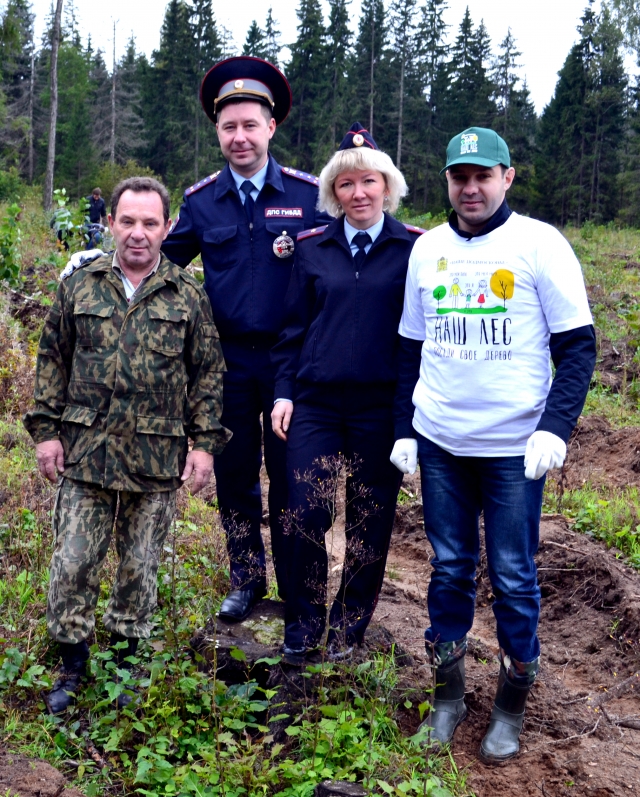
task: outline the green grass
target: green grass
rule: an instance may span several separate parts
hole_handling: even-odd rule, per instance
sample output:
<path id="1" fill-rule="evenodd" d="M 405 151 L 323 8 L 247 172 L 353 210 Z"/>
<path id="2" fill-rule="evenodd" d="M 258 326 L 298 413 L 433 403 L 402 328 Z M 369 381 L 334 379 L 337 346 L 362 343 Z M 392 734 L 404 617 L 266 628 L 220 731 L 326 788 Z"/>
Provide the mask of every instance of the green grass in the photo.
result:
<path id="1" fill-rule="evenodd" d="M 587 484 L 582 488 L 574 490 L 566 490 L 559 496 L 557 483 L 550 479 L 545 486 L 544 510 L 548 512 L 562 513 L 572 520 L 572 529 L 604 543 L 609 548 L 613 548 L 635 568 L 640 570 L 640 490 L 634 486 L 627 486 L 623 488 L 608 488 Z"/>

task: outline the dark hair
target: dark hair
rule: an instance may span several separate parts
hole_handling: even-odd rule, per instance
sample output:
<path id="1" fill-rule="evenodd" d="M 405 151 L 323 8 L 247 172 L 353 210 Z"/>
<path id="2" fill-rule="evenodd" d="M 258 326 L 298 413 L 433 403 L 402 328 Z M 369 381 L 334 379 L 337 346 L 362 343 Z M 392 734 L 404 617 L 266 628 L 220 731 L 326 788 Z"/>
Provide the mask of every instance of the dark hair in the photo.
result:
<path id="1" fill-rule="evenodd" d="M 135 193 L 148 192 L 154 192 L 158 194 L 162 201 L 164 222 L 166 223 L 170 217 L 170 199 L 168 191 L 158 180 L 148 177 L 130 177 L 117 184 L 113 191 L 111 201 L 111 216 L 115 221 L 119 201 L 123 193 L 129 190 Z"/>
<path id="2" fill-rule="evenodd" d="M 273 117 L 272 107 L 258 98 L 252 99 L 245 97 L 242 98 L 230 99 L 224 102 L 220 108 L 216 111 L 216 124 L 219 120 L 221 111 L 228 105 L 236 105 L 247 102 L 256 102 L 260 105 L 262 113 L 268 124 Z"/>
<path id="3" fill-rule="evenodd" d="M 96 195 L 101 196 L 102 193 L 100 188 L 99 187 L 92 189 L 92 195 Z"/>

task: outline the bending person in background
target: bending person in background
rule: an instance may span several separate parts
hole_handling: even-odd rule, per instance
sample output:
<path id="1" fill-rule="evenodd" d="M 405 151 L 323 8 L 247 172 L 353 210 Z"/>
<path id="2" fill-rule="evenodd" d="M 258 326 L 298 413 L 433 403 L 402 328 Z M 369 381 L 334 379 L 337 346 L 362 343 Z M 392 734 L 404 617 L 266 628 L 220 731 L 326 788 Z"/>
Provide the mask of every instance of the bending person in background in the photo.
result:
<path id="1" fill-rule="evenodd" d="M 420 230 L 398 223 L 391 215 L 407 191 L 405 180 L 387 155 L 381 152 L 368 132 L 355 123 L 320 176 L 320 207 L 336 218 L 331 224 L 299 234 L 292 276 L 286 298 L 286 325 L 271 355 L 276 369 L 275 403 L 272 414 L 273 431 L 287 443 L 289 506 L 295 519 L 288 541 L 292 566 L 286 605 L 284 659 L 294 664 L 303 664 L 307 652 L 317 647 L 325 631 L 327 591 L 327 555 L 324 537 L 332 522 L 331 512 L 317 506 L 316 486 L 331 477 L 321 458 L 344 457 L 352 464 L 346 486 L 346 552 L 340 588 L 331 609 L 328 635 L 329 655 L 337 659 L 349 653 L 355 643 L 361 643 L 375 607 L 382 583 L 401 477 L 388 462 L 393 444 L 392 405 L 396 379 L 397 325 L 400 320 L 408 258 Z"/>
<path id="2" fill-rule="evenodd" d="M 401 471 L 414 473 L 419 455 L 426 533 L 435 553 L 428 595 L 430 627 L 425 632 L 427 653 L 435 670 L 436 689 L 432 712 L 426 721 L 432 744 L 448 743 L 467 712 L 464 701 L 466 636 L 474 621 L 475 573 L 479 555 L 479 514 L 483 511 L 488 570 L 495 598 L 493 606 L 500 649 L 500 674 L 491 721 L 479 753 L 488 764 L 506 760 L 517 754 L 527 697 L 539 670 L 540 646 L 537 634 L 541 600 L 535 565 L 545 472 L 564 463 L 567 441 L 583 407 L 596 357 L 595 336 L 580 265 L 567 241 L 552 226 L 512 213 L 505 199 L 515 175 L 505 141 L 492 130 L 471 127 L 450 141 L 445 168 L 452 211 L 448 222 L 424 235 L 411 254 L 401 326 L 396 428 L 398 437 L 391 459 Z M 479 298 L 462 308 L 450 298 L 459 279 Z M 557 372 L 552 383 L 550 359 Z"/>

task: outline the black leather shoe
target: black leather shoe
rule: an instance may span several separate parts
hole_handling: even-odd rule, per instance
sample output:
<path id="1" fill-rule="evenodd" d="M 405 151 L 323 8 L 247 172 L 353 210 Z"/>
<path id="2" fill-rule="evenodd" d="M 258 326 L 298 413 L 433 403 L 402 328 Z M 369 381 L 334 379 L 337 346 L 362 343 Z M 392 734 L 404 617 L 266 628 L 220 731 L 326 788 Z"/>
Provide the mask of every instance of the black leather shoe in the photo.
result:
<path id="1" fill-rule="evenodd" d="M 52 689 L 46 697 L 45 700 L 50 713 L 55 715 L 64 712 L 74 702 L 84 680 L 84 673 L 74 672 L 66 672 L 64 666 L 60 671 L 60 676 L 56 681 Z"/>
<path id="2" fill-rule="evenodd" d="M 219 612 L 219 618 L 228 623 L 240 622 L 247 618 L 256 604 L 264 597 L 265 591 L 263 590 L 250 588 L 233 590 L 226 596 L 221 605 Z"/>
<path id="3" fill-rule="evenodd" d="M 280 650 L 283 662 L 292 667 L 304 667 L 307 663 L 307 654 L 313 650 L 305 646 L 293 647 L 286 644 L 283 644 Z"/>
<path id="4" fill-rule="evenodd" d="M 58 643 L 63 662 L 63 665 L 59 672 L 59 677 L 54 684 L 53 688 L 44 699 L 51 714 L 58 714 L 64 712 L 71 704 L 75 702 L 76 696 L 86 677 L 86 667 L 89 656 L 88 642 L 84 641 L 78 644 Z"/>

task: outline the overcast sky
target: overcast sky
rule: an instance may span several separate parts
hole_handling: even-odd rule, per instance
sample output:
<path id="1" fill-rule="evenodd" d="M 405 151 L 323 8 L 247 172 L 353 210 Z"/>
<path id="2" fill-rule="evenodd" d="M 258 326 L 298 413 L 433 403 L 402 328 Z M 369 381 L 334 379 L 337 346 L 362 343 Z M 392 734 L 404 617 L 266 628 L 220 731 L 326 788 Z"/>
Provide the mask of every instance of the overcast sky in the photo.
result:
<path id="1" fill-rule="evenodd" d="M 577 36 L 576 27 L 588 0 L 539 0 L 529 3 L 499 0 L 449 0 L 446 16 L 450 37 L 454 37 L 467 5 L 476 26 L 483 18 L 496 51 L 510 26 L 521 53 L 522 77 L 526 77 L 536 108 L 539 114 L 552 97 L 558 72 Z M 157 47 L 166 4 L 165 0 L 75 0 L 74 4 L 83 37 L 91 33 L 93 44 L 109 53 L 108 63 L 113 45 L 113 21 L 117 21 L 116 50 L 120 55 L 132 31 L 139 49 L 149 55 Z M 296 39 L 296 0 L 245 0 L 241 2 L 214 0 L 213 7 L 217 24 L 226 26 L 232 33 L 237 47 L 241 49 L 251 20 L 255 19 L 263 27 L 270 5 L 281 32 L 283 45 Z M 44 27 L 45 17 L 51 6 L 51 0 L 32 0 L 33 11 L 36 15 L 36 35 L 38 42 Z M 356 28 L 361 0 L 351 0 L 352 29 Z M 65 0 L 65 9 L 71 5 L 71 0 Z"/>

